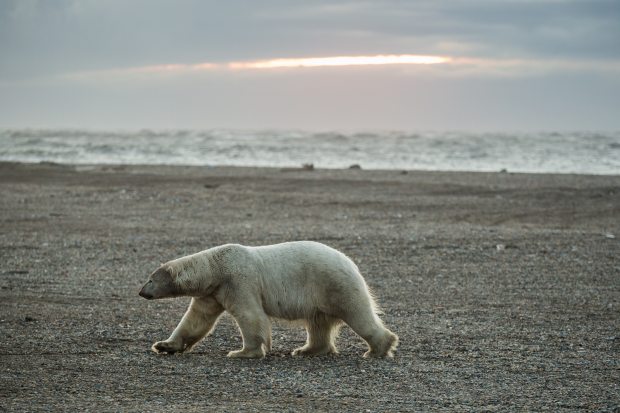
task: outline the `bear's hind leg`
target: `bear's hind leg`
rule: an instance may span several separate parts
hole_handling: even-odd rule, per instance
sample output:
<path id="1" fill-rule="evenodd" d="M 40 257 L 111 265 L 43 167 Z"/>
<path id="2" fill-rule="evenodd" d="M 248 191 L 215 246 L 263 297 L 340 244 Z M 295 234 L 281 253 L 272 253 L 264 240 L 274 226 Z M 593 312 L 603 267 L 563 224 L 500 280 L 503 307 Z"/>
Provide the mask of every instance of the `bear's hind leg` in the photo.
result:
<path id="1" fill-rule="evenodd" d="M 302 355 L 313 355 L 336 354 L 337 350 L 334 342 L 339 330 L 342 321 L 336 318 L 331 317 L 324 314 L 320 314 L 307 321 L 306 328 L 308 335 L 306 345 L 296 349 L 292 353 L 293 356 Z"/>
<path id="2" fill-rule="evenodd" d="M 398 344 L 398 339 L 397 335 L 388 330 L 374 312 L 369 307 L 364 309 L 358 309 L 358 311 L 350 311 L 344 319 L 344 320 L 355 332 L 367 342 L 369 349 L 364 355 L 364 357 L 393 357 L 393 353 Z"/>
<path id="3" fill-rule="evenodd" d="M 367 357 L 384 357 L 393 358 L 395 349 L 398 345 L 398 336 L 389 330 L 384 328 L 384 333 L 380 339 L 372 344 L 369 343 L 370 349 L 362 356 Z"/>
<path id="4" fill-rule="evenodd" d="M 265 356 L 266 352 L 271 349 L 271 324 L 266 314 L 246 314 L 237 316 L 233 316 L 237 323 L 241 332 L 243 340 L 243 350 L 233 351 L 228 353 L 228 357 L 235 358 L 261 358 Z"/>

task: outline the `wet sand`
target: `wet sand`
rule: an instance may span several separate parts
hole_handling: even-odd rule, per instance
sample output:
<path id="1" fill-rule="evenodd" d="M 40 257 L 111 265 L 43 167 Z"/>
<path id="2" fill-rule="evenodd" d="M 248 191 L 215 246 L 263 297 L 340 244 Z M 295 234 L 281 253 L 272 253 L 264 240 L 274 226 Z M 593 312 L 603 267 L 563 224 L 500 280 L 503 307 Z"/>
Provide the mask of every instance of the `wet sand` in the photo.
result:
<path id="1" fill-rule="evenodd" d="M 0 248 L 3 264 L 0 273 L 0 411 L 317 411 L 564 410 L 619 411 L 620 400 L 620 176 L 549 175 L 380 171 L 132 166 L 71 166 L 0 163 Z M 401 337 L 394 360 L 362 359 L 366 344 L 346 326 L 339 335 L 337 356 L 298 358 L 289 353 L 305 341 L 305 332 L 298 326 L 276 323 L 273 334 L 273 350 L 264 360 L 231 360 L 225 354 L 242 346 L 234 321 L 226 314 L 213 332 L 192 353 L 170 356 L 151 353 L 152 342 L 167 338 L 180 319 L 190 299 L 147 301 L 136 295 L 141 285 L 160 262 L 228 242 L 257 245 L 309 238 L 332 246 L 348 254 L 358 265 L 382 306 L 384 322 Z"/>

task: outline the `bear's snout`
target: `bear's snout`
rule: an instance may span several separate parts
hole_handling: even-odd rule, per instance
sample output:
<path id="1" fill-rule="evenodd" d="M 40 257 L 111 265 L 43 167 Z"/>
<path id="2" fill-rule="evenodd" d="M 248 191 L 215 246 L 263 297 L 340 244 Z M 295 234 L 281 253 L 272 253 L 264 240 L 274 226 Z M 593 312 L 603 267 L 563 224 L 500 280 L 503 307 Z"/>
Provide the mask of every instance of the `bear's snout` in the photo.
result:
<path id="1" fill-rule="evenodd" d="M 152 294 L 145 291 L 146 287 L 146 286 L 147 285 L 143 286 L 139 293 L 140 296 L 146 299 L 153 299 L 153 295 Z"/>

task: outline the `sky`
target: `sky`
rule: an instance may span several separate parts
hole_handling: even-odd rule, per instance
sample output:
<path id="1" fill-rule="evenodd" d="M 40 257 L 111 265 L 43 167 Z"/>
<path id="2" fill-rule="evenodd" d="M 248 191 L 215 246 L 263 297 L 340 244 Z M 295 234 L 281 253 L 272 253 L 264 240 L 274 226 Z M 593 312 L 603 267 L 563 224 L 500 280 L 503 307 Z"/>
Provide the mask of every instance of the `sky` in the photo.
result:
<path id="1" fill-rule="evenodd" d="M 0 128 L 195 129 L 412 130 L 522 131 L 620 130 L 620 0 L 384 0 L 366 1 L 224 0 L 0 0 Z"/>

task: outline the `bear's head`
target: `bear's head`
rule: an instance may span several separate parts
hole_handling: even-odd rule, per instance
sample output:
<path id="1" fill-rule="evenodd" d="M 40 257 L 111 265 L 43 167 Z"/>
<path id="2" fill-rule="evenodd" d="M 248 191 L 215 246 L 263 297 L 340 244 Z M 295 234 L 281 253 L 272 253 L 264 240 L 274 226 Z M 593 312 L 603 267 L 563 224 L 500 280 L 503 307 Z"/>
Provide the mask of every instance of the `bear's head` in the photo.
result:
<path id="1" fill-rule="evenodd" d="M 180 289 L 175 282 L 170 272 L 163 267 L 161 267 L 154 272 L 149 276 L 149 280 L 142 288 L 139 293 L 139 295 L 147 299 L 156 299 L 176 297 L 183 295 Z"/>

